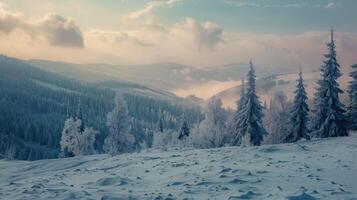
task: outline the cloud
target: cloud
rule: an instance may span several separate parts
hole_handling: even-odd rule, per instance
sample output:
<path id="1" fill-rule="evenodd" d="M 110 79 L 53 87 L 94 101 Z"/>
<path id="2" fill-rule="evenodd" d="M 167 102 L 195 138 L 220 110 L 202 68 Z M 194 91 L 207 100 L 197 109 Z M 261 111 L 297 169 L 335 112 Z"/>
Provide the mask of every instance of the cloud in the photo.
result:
<path id="1" fill-rule="evenodd" d="M 93 30 L 88 33 L 93 36 L 94 36 L 100 40 L 105 43 L 110 43 L 122 45 L 129 45 L 131 44 L 135 46 L 145 47 L 154 46 L 154 44 L 148 41 L 141 35 L 139 35 L 139 32 L 135 32 L 115 31 L 107 31 L 97 30 Z"/>
<path id="2" fill-rule="evenodd" d="M 142 9 L 136 10 L 127 14 L 122 16 L 121 18 L 121 22 L 125 25 L 130 25 L 131 27 L 135 27 L 141 29 L 150 29 L 155 31 L 164 32 L 168 30 L 161 24 L 159 19 L 158 18 L 155 14 L 155 10 L 161 7 L 165 6 L 170 8 L 177 4 L 177 3 L 183 1 L 181 0 L 152 0 L 147 3 Z"/>
<path id="3" fill-rule="evenodd" d="M 129 33 L 122 32 L 124 33 L 117 33 L 115 37 L 115 42 L 120 43 L 129 42 L 127 41 L 131 42 L 136 45 L 144 47 L 154 46 L 155 45 L 144 40 L 138 38 L 138 37 L 127 34 Z"/>
<path id="4" fill-rule="evenodd" d="M 82 33 L 79 27 L 75 24 L 74 20 L 65 18 L 59 15 L 55 14 L 47 14 L 42 18 L 38 20 L 32 20 L 25 18 L 22 13 L 15 12 L 7 9 L 3 4 L 0 4 L 0 31 L 6 34 L 10 34 L 16 30 L 19 30 L 29 35 L 34 39 L 40 37 L 45 38 L 50 44 L 54 46 L 65 47 L 71 47 L 84 48 L 84 41 Z"/>
<path id="5" fill-rule="evenodd" d="M 14 12 L 8 11 L 4 5 L 2 4 L 0 4 L 0 31 L 5 33 L 8 34 L 17 29 L 24 29 L 22 30 L 28 31 L 31 29 L 29 25 L 24 21 L 23 16 L 21 13 Z"/>
<path id="6" fill-rule="evenodd" d="M 223 34 L 223 29 L 219 27 L 216 23 L 208 21 L 203 23 L 200 23 L 191 18 L 186 18 L 183 22 L 177 23 L 172 30 L 173 34 L 182 36 L 192 40 L 198 47 L 211 49 L 213 48 L 221 42 L 223 41 L 222 32 Z"/>
<path id="7" fill-rule="evenodd" d="M 330 2 L 324 6 L 326 7 L 324 8 L 328 9 L 332 9 L 336 7 L 336 4 L 334 2 Z"/>
<path id="8" fill-rule="evenodd" d="M 265 8 L 295 8 L 308 7 L 312 7 L 323 8 L 324 6 L 323 4 L 319 4 L 308 2 L 310 3 L 291 3 L 288 1 L 282 1 L 282 3 L 270 3 L 263 1 L 256 3 L 250 1 L 238 0 L 225 0 L 224 3 L 233 5 L 239 7 L 246 7 Z"/>
<path id="9" fill-rule="evenodd" d="M 83 48 L 84 46 L 84 41 L 82 33 L 78 26 L 75 23 L 73 19 L 66 19 L 63 17 L 59 15 L 55 14 L 47 14 L 39 23 L 39 29 L 44 35 L 52 45 L 56 46 L 69 47 L 76 47 Z"/>

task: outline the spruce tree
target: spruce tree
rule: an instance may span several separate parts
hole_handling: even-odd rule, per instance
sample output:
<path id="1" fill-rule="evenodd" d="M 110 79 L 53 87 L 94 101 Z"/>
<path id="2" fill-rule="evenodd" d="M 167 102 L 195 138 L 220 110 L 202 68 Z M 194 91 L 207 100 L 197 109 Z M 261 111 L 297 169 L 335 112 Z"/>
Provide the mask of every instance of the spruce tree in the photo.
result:
<path id="1" fill-rule="evenodd" d="M 164 125 L 163 121 L 162 112 L 160 108 L 159 110 L 158 123 L 158 127 L 160 133 L 161 131 L 161 134 L 164 130 Z"/>
<path id="2" fill-rule="evenodd" d="M 237 102 L 237 107 L 236 111 L 234 115 L 233 123 L 234 123 L 232 127 L 233 128 L 232 132 L 233 138 L 232 145 L 236 146 L 239 145 L 239 136 L 241 120 L 242 120 L 241 116 L 242 110 L 245 104 L 244 100 L 245 92 L 245 82 L 243 78 L 241 82 L 241 87 L 240 98 Z"/>
<path id="3" fill-rule="evenodd" d="M 85 128 L 84 122 L 83 119 L 83 115 L 81 105 L 81 100 L 79 97 L 78 108 L 76 115 L 76 120 L 80 120 L 81 122 L 81 124 L 79 128 L 80 128 L 80 132 L 83 132 Z"/>
<path id="4" fill-rule="evenodd" d="M 187 137 L 189 136 L 190 132 L 187 121 L 185 119 L 182 126 L 183 127 L 181 127 L 178 139 L 181 140 L 182 140 Z"/>
<path id="5" fill-rule="evenodd" d="M 348 115 L 349 125 L 349 129 L 353 130 L 357 130 L 357 64 L 356 64 L 351 67 L 355 70 L 349 74 L 352 78 L 352 80 L 350 83 L 349 90 L 349 94 L 350 102 L 348 108 Z"/>
<path id="6" fill-rule="evenodd" d="M 264 136 L 268 134 L 264 128 L 262 124 L 263 111 L 263 107 L 260 102 L 255 89 L 256 83 L 255 85 L 256 78 L 255 73 L 252 62 L 250 60 L 250 68 L 248 73 L 247 90 L 244 96 L 244 104 L 240 115 L 241 118 L 239 126 L 240 135 L 239 135 L 241 143 L 243 141 L 250 144 L 243 144 L 245 145 L 260 145 L 262 141 Z"/>
<path id="7" fill-rule="evenodd" d="M 309 139 L 307 125 L 309 119 L 308 116 L 309 110 L 307 102 L 308 98 L 305 89 L 304 82 L 301 70 L 299 73 L 299 77 L 297 81 L 297 85 L 296 87 L 294 100 L 290 114 L 291 115 L 290 122 L 292 126 L 292 129 L 288 136 L 286 137 L 285 142 L 295 142 L 300 139 L 302 138 Z"/>
<path id="8" fill-rule="evenodd" d="M 321 74 L 322 78 L 318 82 L 318 87 L 316 92 L 314 101 L 315 105 L 314 116 L 312 124 L 312 132 L 314 136 L 319 137 L 327 137 L 348 136 L 346 128 L 347 122 L 345 115 L 344 105 L 340 102 L 339 98 L 339 94 L 343 93 L 339 86 L 337 79 L 342 76 L 340 70 L 340 66 L 337 61 L 336 56 L 336 48 L 333 37 L 333 30 L 331 30 L 331 36 L 330 41 L 327 45 L 328 49 L 328 53 L 324 55 L 326 59 L 321 69 Z"/>

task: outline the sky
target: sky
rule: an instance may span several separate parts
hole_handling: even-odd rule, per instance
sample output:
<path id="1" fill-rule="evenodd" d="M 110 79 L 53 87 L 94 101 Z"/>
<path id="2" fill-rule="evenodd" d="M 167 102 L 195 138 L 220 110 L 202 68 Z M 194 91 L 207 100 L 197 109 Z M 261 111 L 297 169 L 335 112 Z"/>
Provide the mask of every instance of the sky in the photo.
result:
<path id="1" fill-rule="evenodd" d="M 201 67 L 234 63 L 246 63 L 249 59 L 253 59 L 255 63 L 269 67 L 280 66 L 294 66 L 301 65 L 305 67 L 319 66 L 325 52 L 330 29 L 334 27 L 339 59 L 342 65 L 350 65 L 357 62 L 357 22 L 355 13 L 357 9 L 357 1 L 353 0 L 220 0 L 107 0 L 103 1 L 95 0 L 0 0 L 0 53 L 24 59 L 42 59 L 81 63 L 96 62 L 114 64 L 141 64 L 165 62 L 179 63 L 197 67 Z"/>

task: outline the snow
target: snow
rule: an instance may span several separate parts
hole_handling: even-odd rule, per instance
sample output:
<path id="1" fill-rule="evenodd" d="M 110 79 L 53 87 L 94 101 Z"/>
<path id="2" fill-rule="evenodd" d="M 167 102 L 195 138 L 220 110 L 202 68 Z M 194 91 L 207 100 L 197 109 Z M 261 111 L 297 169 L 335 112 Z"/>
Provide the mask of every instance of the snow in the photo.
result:
<path id="1" fill-rule="evenodd" d="M 161 151 L 151 149 L 140 153 L 124 154 L 112 157 L 105 155 L 80 156 L 71 158 L 33 161 L 16 161 L 0 160 L 0 199 L 123 199 L 249 199 L 287 199 L 291 200 L 338 199 L 357 199 L 357 134 L 348 137 L 332 138 L 308 141 L 301 141 L 295 144 L 268 145 L 257 147 L 228 147 L 212 149 L 191 150 L 193 149 Z"/>

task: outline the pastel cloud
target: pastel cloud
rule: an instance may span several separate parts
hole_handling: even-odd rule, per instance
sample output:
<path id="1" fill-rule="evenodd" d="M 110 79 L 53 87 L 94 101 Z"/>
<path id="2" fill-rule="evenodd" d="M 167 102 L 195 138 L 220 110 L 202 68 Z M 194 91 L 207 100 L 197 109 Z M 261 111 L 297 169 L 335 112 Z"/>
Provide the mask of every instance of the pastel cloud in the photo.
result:
<path id="1" fill-rule="evenodd" d="M 39 29 L 49 41 L 52 45 L 56 46 L 71 47 L 78 47 L 83 48 L 84 46 L 84 41 L 81 30 L 79 28 L 75 23 L 73 19 L 66 19 L 63 17 L 59 15 L 55 14 L 48 14 L 40 21 L 39 26 L 38 24 Z"/>
<path id="2" fill-rule="evenodd" d="M 24 17 L 23 14 L 5 9 L 4 10 L 4 6 L 1 6 L 0 13 L 0 32 L 7 34 L 11 34 L 14 30 L 19 30 L 31 36 L 32 38 L 43 37 L 48 40 L 49 43 L 54 46 L 67 47 L 71 47 L 84 48 L 84 39 L 82 33 L 80 29 L 76 24 L 73 19 L 67 19 L 59 15 L 55 14 L 48 14 L 41 18 L 36 20 L 30 20 Z"/>
<path id="3" fill-rule="evenodd" d="M 82 28 L 76 23 L 77 19 L 66 18 L 59 14 L 35 15 L 30 17 L 18 12 L 10 10 L 5 6 L 0 4 L 0 39 L 1 53 L 22 58 L 37 58 L 68 61 L 73 62 L 96 62 L 130 64 L 138 64 L 160 62 L 174 62 L 202 67 L 210 65 L 218 65 L 239 62 L 247 62 L 251 57 L 259 65 L 273 68 L 277 66 L 294 67 L 301 64 L 305 67 L 318 68 L 321 64 L 326 48 L 325 44 L 328 39 L 328 32 L 308 31 L 293 34 L 289 33 L 272 34 L 247 32 L 239 29 L 230 29 L 214 20 L 203 20 L 199 17 L 187 17 L 179 18 L 170 23 L 161 18 L 157 11 L 161 9 L 172 9 L 180 0 L 155 0 L 143 5 L 141 9 L 133 10 L 123 15 L 116 15 L 117 18 L 111 18 L 113 22 L 106 20 L 106 24 L 111 24 L 110 26 L 96 27 L 87 26 Z M 356 57 L 357 33 L 349 32 L 336 32 L 336 39 L 339 59 L 342 65 L 349 65 L 357 62 Z M 59 47 L 76 47 L 74 48 L 57 48 Z"/>
<path id="4" fill-rule="evenodd" d="M 222 32 L 223 34 L 223 29 L 219 27 L 216 23 L 208 21 L 206 22 L 200 23 L 191 18 L 186 18 L 183 22 L 177 23 L 172 30 L 173 34 L 181 35 L 182 36 L 186 37 L 200 47 L 209 48 L 213 48 L 218 44 L 223 41 Z"/>

